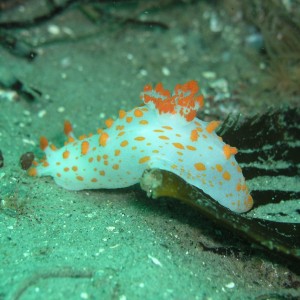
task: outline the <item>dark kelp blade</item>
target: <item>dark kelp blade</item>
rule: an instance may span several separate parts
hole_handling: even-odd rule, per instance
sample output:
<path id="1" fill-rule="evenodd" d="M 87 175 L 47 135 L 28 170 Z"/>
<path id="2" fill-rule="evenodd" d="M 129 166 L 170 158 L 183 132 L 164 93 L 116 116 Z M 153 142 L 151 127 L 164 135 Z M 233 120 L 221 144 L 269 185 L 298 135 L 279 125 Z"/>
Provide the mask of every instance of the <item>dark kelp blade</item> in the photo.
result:
<path id="1" fill-rule="evenodd" d="M 229 115 L 218 129 L 217 134 L 221 136 L 226 142 L 233 145 L 239 149 L 236 158 L 243 170 L 244 175 L 248 180 L 260 176 L 300 176 L 299 168 L 300 160 L 300 107 L 286 107 L 281 109 L 271 110 L 261 115 L 257 115 L 243 119 L 239 116 L 233 115 Z"/>
<path id="2" fill-rule="evenodd" d="M 219 225 L 237 233 L 248 240 L 260 245 L 272 251 L 276 251 L 285 255 L 285 256 L 292 257 L 300 261 L 300 223 L 284 223 L 246 217 L 246 214 L 237 214 L 224 207 L 200 190 L 188 184 L 178 176 L 170 172 L 157 169 L 152 169 L 144 172 L 141 181 L 141 188 L 146 191 L 148 196 L 155 198 L 162 197 L 170 197 L 178 199 L 200 211 L 205 216 L 219 224 Z"/>
<path id="3" fill-rule="evenodd" d="M 222 124 L 218 129 L 217 132 L 227 143 L 231 143 L 239 149 L 236 158 L 243 171 L 248 186 L 251 190 L 251 194 L 254 200 L 254 208 L 256 208 L 272 204 L 276 204 L 278 212 L 274 214 L 277 222 L 281 215 L 290 214 L 297 223 L 300 217 L 300 204 L 300 114 L 300 107 L 283 107 L 278 109 L 271 109 L 265 113 L 260 115 L 256 115 L 243 119 L 239 116 L 230 115 Z M 287 210 L 287 205 L 283 206 L 278 204 L 285 202 L 287 203 L 292 201 L 293 205 L 289 205 L 295 211 Z"/>

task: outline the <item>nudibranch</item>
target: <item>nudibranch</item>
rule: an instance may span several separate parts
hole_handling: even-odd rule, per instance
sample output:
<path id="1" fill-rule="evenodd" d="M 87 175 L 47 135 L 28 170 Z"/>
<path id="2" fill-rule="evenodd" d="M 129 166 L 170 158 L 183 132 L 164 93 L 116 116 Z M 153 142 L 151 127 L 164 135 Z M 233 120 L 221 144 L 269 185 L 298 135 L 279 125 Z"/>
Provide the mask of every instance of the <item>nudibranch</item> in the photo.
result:
<path id="1" fill-rule="evenodd" d="M 133 109 L 127 112 L 120 110 L 118 120 L 109 119 L 105 121 L 107 129 L 99 129 L 97 134 L 75 138 L 70 122 L 66 121 L 63 129 L 68 139 L 63 148 L 57 149 L 53 144 L 49 144 L 45 137 L 41 137 L 40 146 L 47 156 L 39 162 L 34 161 L 32 166 L 27 172 L 32 176 L 52 176 L 57 184 L 69 190 L 98 189 L 103 188 L 110 189 L 127 187 L 138 183 L 145 170 L 155 168 L 172 172 L 181 177 L 188 183 L 200 189 L 224 206 L 235 212 L 246 212 L 252 207 L 253 201 L 246 185 L 242 171 L 234 156 L 237 152 L 236 148 L 224 143 L 221 138 L 214 132 L 220 123 L 216 121 L 206 122 L 201 120 L 196 117 L 198 109 L 202 108 L 204 103 L 202 95 L 198 95 L 199 89 L 197 82 L 193 80 L 183 84 L 176 85 L 173 94 L 159 83 L 154 88 L 150 85 L 146 85 L 140 96 L 145 105 Z"/>

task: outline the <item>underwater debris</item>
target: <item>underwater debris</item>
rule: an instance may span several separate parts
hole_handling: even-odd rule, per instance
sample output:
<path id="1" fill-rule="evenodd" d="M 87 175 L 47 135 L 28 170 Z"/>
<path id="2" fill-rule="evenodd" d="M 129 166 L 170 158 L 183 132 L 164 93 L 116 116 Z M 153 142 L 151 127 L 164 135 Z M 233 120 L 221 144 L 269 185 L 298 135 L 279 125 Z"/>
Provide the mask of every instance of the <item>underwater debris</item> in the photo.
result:
<path id="1" fill-rule="evenodd" d="M 16 100 L 18 99 L 18 95 L 15 91 L 9 90 L 4 89 L 0 88 L 0 100 L 6 100 L 11 102 Z"/>
<path id="2" fill-rule="evenodd" d="M 269 91 L 281 96 L 295 96 L 300 95 L 300 38 L 300 15 L 299 4 L 294 3 L 295 7 L 290 12 L 286 4 L 287 1 L 272 0 L 268 1 L 262 1 L 256 0 L 254 1 L 245 1 L 241 2 L 242 10 L 246 20 L 254 25 L 262 35 L 263 41 L 263 54 L 267 56 L 266 67 L 265 80 L 263 80 L 261 89 Z"/>
<path id="3" fill-rule="evenodd" d="M 244 77 L 247 91 L 247 97 L 251 96 L 253 102 L 260 110 L 260 105 L 265 101 L 257 101 L 258 98 L 265 99 L 272 105 L 274 104 L 279 105 L 282 103 L 281 99 L 288 97 L 288 101 L 294 105 L 299 102 L 300 88 L 300 23 L 300 8 L 299 1 L 272 0 L 266 1 L 256 0 L 248 1 L 228 0 L 226 1 L 217 1 L 218 7 L 217 7 L 221 14 L 227 13 L 227 20 L 232 26 L 244 28 L 243 34 L 239 36 L 241 44 L 244 42 L 243 54 L 248 56 L 252 62 L 256 72 L 251 75 L 249 74 Z"/>
<path id="4" fill-rule="evenodd" d="M 5 11 L 13 8 L 17 6 L 18 5 L 22 4 L 22 3 L 26 1 L 23 0 L 2 0 L 0 3 L 0 11 Z"/>
<path id="5" fill-rule="evenodd" d="M 155 1 L 150 1 L 150 6 L 141 5 L 134 13 L 131 6 L 124 2 L 124 7 L 128 9 L 128 13 L 124 15 L 113 14 L 110 10 L 111 6 L 116 7 L 109 1 L 99 1 L 73 0 L 67 0 L 60 4 L 57 4 L 53 1 L 46 1 L 45 7 L 49 9 L 42 14 L 39 11 L 34 14 L 40 14 L 35 16 L 30 15 L 22 20 L 8 20 L 4 22 L 0 22 L 0 46 L 4 47 L 8 51 L 15 56 L 22 57 L 30 61 L 34 60 L 38 53 L 35 48 L 59 42 L 72 41 L 80 41 L 91 36 L 98 35 L 99 31 L 98 29 L 80 36 L 75 34 L 76 38 L 73 34 L 67 34 L 67 36 L 59 36 L 53 39 L 45 39 L 45 37 L 38 42 L 26 41 L 23 36 L 19 35 L 18 29 L 29 29 L 40 26 L 53 19 L 72 10 L 77 10 L 86 17 L 85 18 L 98 27 L 102 24 L 116 25 L 123 30 L 125 26 L 133 26 L 133 28 L 156 29 L 166 30 L 170 27 L 163 22 L 154 20 L 148 20 L 140 19 L 141 10 L 147 8 L 156 7 Z M 16 9 L 17 1 L 9 5 L 8 3 L 0 4 L 0 12 L 2 9 L 2 14 L 11 9 Z M 177 0 L 172 0 L 159 4 L 165 6 L 175 4 Z"/>
<path id="6" fill-rule="evenodd" d="M 31 219 L 32 215 L 39 223 L 39 219 L 33 215 L 28 207 L 28 199 L 26 198 L 19 197 L 18 191 L 13 193 L 8 195 L 4 197 L 0 198 L 0 213 L 2 213 L 10 217 L 15 218 L 26 217 L 30 219 Z"/>
<path id="7" fill-rule="evenodd" d="M 24 294 L 29 288 L 37 285 L 41 280 L 52 279 L 62 278 L 77 279 L 75 280 L 82 279 L 91 279 L 96 274 L 95 270 L 86 269 L 82 269 L 78 270 L 73 267 L 66 266 L 62 266 L 58 269 L 53 267 L 52 269 L 35 271 L 33 274 L 29 274 L 17 287 L 11 290 L 9 298 L 10 299 L 18 300 L 16 299 L 22 299 Z"/>
<path id="8" fill-rule="evenodd" d="M 6 49 L 12 54 L 19 57 L 25 58 L 29 61 L 31 61 L 35 59 L 37 55 L 37 52 L 33 50 L 33 46 L 30 45 L 24 41 L 22 41 L 12 35 L 7 33 L 6 31 L 1 31 L 0 29 L 0 45 Z"/>
<path id="9" fill-rule="evenodd" d="M 80 0 L 66 0 L 64 4 L 60 5 L 54 5 L 54 2 L 50 2 L 52 7 L 50 8 L 48 12 L 42 15 L 31 18 L 27 20 L 21 21 L 14 21 L 8 22 L 10 21 L 0 23 L 0 29 L 5 29 L 9 30 L 14 29 L 21 29 L 33 27 L 41 24 L 52 19 L 53 18 L 64 12 L 71 6 L 76 4 L 84 1 Z"/>
<path id="10" fill-rule="evenodd" d="M 11 85 L 11 89 L 12 89 L 17 92 L 21 95 L 29 102 L 35 101 L 38 97 L 42 96 L 42 92 L 41 92 L 37 89 L 33 87 L 30 87 L 25 84 L 19 80 L 15 80 L 15 82 Z"/>
<path id="11" fill-rule="evenodd" d="M 19 96 L 21 96 L 28 102 L 32 102 L 42 96 L 42 92 L 35 88 L 27 85 L 20 80 L 15 78 L 11 78 L 13 79 L 8 80 L 5 82 L 0 82 L 0 97 L 8 99 L 10 101 L 14 100 L 18 100 Z"/>
<path id="12" fill-rule="evenodd" d="M 229 115 L 217 130 L 217 134 L 221 136 L 228 143 L 234 142 L 239 151 L 237 155 L 237 159 L 241 164 L 247 180 L 261 176 L 299 176 L 300 150 L 300 107 L 283 107 L 276 109 L 271 109 L 265 113 L 252 116 L 243 120 L 237 116 Z"/>
<path id="13" fill-rule="evenodd" d="M 20 160 L 20 164 L 22 169 L 24 170 L 28 170 L 30 168 L 35 157 L 33 152 L 27 152 L 22 155 L 21 154 Z"/>
<path id="14" fill-rule="evenodd" d="M 0 167 L 1 169 L 4 165 L 4 159 L 1 149 L 0 151 Z"/>

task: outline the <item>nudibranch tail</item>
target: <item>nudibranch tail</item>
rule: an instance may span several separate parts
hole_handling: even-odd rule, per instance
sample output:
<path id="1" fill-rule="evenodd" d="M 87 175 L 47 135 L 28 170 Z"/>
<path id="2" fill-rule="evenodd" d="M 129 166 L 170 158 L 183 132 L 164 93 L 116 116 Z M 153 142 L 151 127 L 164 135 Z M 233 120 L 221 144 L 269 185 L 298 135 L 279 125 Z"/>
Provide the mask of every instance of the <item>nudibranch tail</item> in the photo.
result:
<path id="1" fill-rule="evenodd" d="M 57 148 L 44 137 L 41 137 L 40 146 L 46 157 L 38 162 L 34 161 L 28 172 L 30 176 L 52 176 L 57 184 L 67 189 L 72 190 L 127 187 L 139 182 L 144 170 L 155 168 L 171 172 L 179 176 L 188 183 L 197 187 L 224 206 L 236 212 L 244 212 L 252 208 L 252 198 L 247 188 L 241 169 L 233 156 L 238 152 L 236 148 L 224 143 L 215 131 L 221 122 L 216 121 L 206 122 L 201 120 L 196 117 L 197 110 L 203 107 L 203 96 L 198 94 L 199 87 L 196 81 L 192 80 L 186 83 L 177 85 L 172 93 L 159 82 L 153 89 L 151 85 L 146 85 L 141 96 L 146 106 L 137 107 L 127 112 L 120 110 L 118 120 L 106 119 L 106 129 L 98 129 L 96 134 L 83 135 L 76 138 L 70 122 L 65 121 L 64 130 L 67 140 L 62 148 Z"/>

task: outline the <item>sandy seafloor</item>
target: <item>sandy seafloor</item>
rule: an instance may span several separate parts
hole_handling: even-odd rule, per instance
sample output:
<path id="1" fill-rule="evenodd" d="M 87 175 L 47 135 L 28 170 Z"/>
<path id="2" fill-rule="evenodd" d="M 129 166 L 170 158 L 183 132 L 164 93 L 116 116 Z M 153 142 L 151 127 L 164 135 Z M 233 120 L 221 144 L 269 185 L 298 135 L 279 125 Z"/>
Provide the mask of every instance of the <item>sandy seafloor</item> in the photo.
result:
<path id="1" fill-rule="evenodd" d="M 151 200 L 137 186 L 120 190 L 68 191 L 59 187 L 50 177 L 31 178 L 20 168 L 19 159 L 24 152 L 31 151 L 38 153 L 39 136 L 44 135 L 57 144 L 63 144 L 63 123 L 65 119 L 72 121 L 76 135 L 97 131 L 107 117 L 116 117 L 120 108 L 127 110 L 140 104 L 139 94 L 145 84 L 162 81 L 168 88 L 191 79 L 197 79 L 205 92 L 213 81 L 226 80 L 231 97 L 215 103 L 219 108 L 205 107 L 222 118 L 232 110 L 248 113 L 257 112 L 263 107 L 280 104 L 280 99 L 264 97 L 259 99 L 243 94 L 243 87 L 247 81 L 248 90 L 256 90 L 261 74 L 259 63 L 249 59 L 250 46 L 245 41 L 249 28 L 242 22 L 230 23 L 227 16 L 215 18 L 215 7 L 203 2 L 170 6 L 145 12 L 144 19 L 162 21 L 170 27 L 167 31 L 155 26 L 149 28 L 135 24 L 119 24 L 113 20 L 94 25 L 75 9 L 32 29 L 23 30 L 22 35 L 28 39 L 60 40 L 38 46 L 38 58 L 29 62 L 0 48 L 0 81 L 8 82 L 16 77 L 27 86 L 41 91 L 42 95 L 31 102 L 21 97 L 17 99 L 0 98 L 0 146 L 5 160 L 0 172 L 0 200 L 16 203 L 15 209 L 2 208 L 0 212 L 0 299 L 249 299 L 290 299 L 278 296 L 299 297 L 299 277 L 285 266 L 231 234 L 218 228 L 189 208 L 171 199 Z M 128 8 L 114 12 L 128 17 Z M 210 251 L 205 247 L 219 247 L 225 251 Z M 91 37 L 79 39 L 75 37 L 91 34 Z"/>

